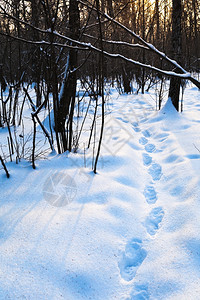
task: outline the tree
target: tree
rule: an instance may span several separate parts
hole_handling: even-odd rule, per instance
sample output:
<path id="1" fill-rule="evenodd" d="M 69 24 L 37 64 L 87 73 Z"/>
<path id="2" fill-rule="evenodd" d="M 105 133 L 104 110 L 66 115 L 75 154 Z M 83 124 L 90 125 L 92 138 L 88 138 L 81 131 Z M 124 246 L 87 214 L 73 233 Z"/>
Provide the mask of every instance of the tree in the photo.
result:
<path id="1" fill-rule="evenodd" d="M 174 59 L 179 63 L 181 63 L 182 49 L 182 29 L 181 25 L 182 7 L 182 0 L 173 0 L 172 13 L 172 50 Z M 181 79 L 179 78 L 172 77 L 170 81 L 169 97 L 171 98 L 173 104 L 177 111 L 179 111 L 179 98 L 181 82 Z M 179 69 L 177 68 L 174 70 L 176 71 Z"/>
<path id="2" fill-rule="evenodd" d="M 73 119 L 75 103 L 76 91 L 77 74 L 76 70 L 77 66 L 77 50 L 73 49 L 70 49 L 67 56 L 67 60 L 65 68 L 65 73 L 60 93 L 59 97 L 58 106 L 56 114 L 56 126 L 55 130 L 61 134 L 61 140 L 63 151 L 69 150 L 70 151 L 72 150 L 73 134 Z M 77 0 L 70 0 L 69 5 L 69 24 L 70 38 L 75 40 L 79 40 L 80 28 L 80 20 L 78 4 Z M 65 123 L 68 116 L 67 125 L 67 137 L 65 131 Z"/>

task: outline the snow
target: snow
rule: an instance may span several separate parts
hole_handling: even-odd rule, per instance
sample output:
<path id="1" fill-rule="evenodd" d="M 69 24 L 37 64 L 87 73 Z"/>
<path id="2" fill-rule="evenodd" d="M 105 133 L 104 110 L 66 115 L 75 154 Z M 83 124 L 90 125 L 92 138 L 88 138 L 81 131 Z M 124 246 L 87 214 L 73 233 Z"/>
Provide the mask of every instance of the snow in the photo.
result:
<path id="1" fill-rule="evenodd" d="M 169 98 L 160 112 L 154 112 L 155 104 L 150 93 L 134 95 L 118 95 L 113 88 L 107 108 L 110 112 L 106 117 L 104 140 L 97 176 L 93 174 L 90 168 L 84 168 L 84 158 L 88 167 L 91 157 L 89 153 L 68 153 L 60 155 L 50 154 L 47 160 L 36 161 L 36 171 L 23 159 L 18 165 L 8 162 L 7 166 L 11 176 L 9 180 L 0 169 L 0 182 L 1 186 L 0 203 L 0 274 L 1 278 L 0 299 L 65 299 L 69 300 L 88 299 L 127 299 L 199 299 L 200 291 L 200 177 L 199 173 L 200 163 L 200 123 L 199 119 L 200 105 L 200 94 L 196 87 L 188 86 L 185 91 L 184 100 L 184 113 L 177 114 Z M 0 136 L 5 135 L 7 129 L 1 129 Z"/>

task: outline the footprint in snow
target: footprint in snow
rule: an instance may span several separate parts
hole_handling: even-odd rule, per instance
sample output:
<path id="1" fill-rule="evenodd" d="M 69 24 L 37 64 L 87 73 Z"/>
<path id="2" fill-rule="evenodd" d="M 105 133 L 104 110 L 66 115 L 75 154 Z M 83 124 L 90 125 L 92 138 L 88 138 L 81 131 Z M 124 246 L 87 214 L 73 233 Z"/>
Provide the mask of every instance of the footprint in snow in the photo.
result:
<path id="1" fill-rule="evenodd" d="M 128 300 L 146 300 L 150 299 L 149 295 L 148 288 L 146 285 L 136 284 L 135 283 L 134 288 L 129 298 L 125 299 Z"/>
<path id="2" fill-rule="evenodd" d="M 152 210 L 149 215 L 146 219 L 145 222 L 145 226 L 148 233 L 153 236 L 154 235 L 155 235 L 160 226 L 160 224 L 164 216 L 164 212 L 162 208 L 163 207 L 157 207 L 153 209 Z"/>
<path id="3" fill-rule="evenodd" d="M 138 126 L 140 125 L 136 122 L 134 122 L 132 123 L 134 131 L 136 132 L 140 132 L 140 128 Z"/>
<path id="4" fill-rule="evenodd" d="M 160 165 L 156 163 L 153 163 L 150 167 L 148 171 L 154 181 L 159 181 L 162 175 L 162 169 Z"/>
<path id="5" fill-rule="evenodd" d="M 139 126 L 138 122 L 132 122 L 132 124 L 134 127 L 138 127 Z"/>
<path id="6" fill-rule="evenodd" d="M 120 260 L 119 265 L 120 273 L 122 278 L 127 281 L 131 281 L 136 275 L 137 270 L 144 260 L 146 258 L 147 254 L 146 250 L 142 248 L 142 242 L 140 239 L 134 238 L 132 241 L 127 244 L 124 252 L 122 255 L 121 262 Z"/>
<path id="7" fill-rule="evenodd" d="M 147 138 L 151 136 L 151 134 L 148 130 L 144 130 L 142 133 L 144 137 L 148 137 Z"/>
<path id="8" fill-rule="evenodd" d="M 144 195 L 148 204 L 152 204 L 156 203 L 157 199 L 157 194 L 153 186 L 151 185 L 147 185 L 144 190 Z"/>
<path id="9" fill-rule="evenodd" d="M 140 132 L 140 128 L 136 127 L 133 127 L 133 130 L 136 132 Z"/>
<path id="10" fill-rule="evenodd" d="M 154 144 L 148 144 L 145 146 L 145 150 L 149 153 L 151 153 L 155 152 L 156 148 Z"/>
<path id="11" fill-rule="evenodd" d="M 145 166 L 149 166 L 152 162 L 152 158 L 149 154 L 145 153 L 142 154 L 143 158 L 143 163 Z"/>
<path id="12" fill-rule="evenodd" d="M 145 145 L 149 142 L 148 141 L 145 137 L 141 137 L 139 140 L 139 142 L 141 145 Z"/>

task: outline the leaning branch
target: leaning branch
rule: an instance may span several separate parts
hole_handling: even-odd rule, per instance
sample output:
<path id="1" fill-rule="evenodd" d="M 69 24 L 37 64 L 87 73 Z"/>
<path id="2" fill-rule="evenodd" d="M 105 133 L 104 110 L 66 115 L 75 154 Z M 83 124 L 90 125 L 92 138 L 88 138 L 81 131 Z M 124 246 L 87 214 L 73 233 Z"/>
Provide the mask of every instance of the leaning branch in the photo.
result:
<path id="1" fill-rule="evenodd" d="M 15 36 L 2 32 L 0 32 L 0 35 L 5 36 L 18 41 L 29 44 L 37 46 L 53 46 L 63 48 L 73 49 L 78 50 L 88 50 L 85 47 L 81 48 L 82 47 L 72 46 L 68 44 L 59 43 L 55 42 L 51 43 L 47 41 L 43 40 L 41 41 L 36 41 L 30 40 Z M 48 33 L 50 32 L 45 32 Z"/>
<path id="2" fill-rule="evenodd" d="M 159 56 L 167 61 L 177 68 L 179 71 L 185 74 L 188 74 L 188 72 L 180 65 L 174 60 L 170 58 L 164 53 L 160 51 L 154 46 L 150 43 L 147 42 L 134 32 L 107 14 L 100 11 L 100 14 L 105 17 L 105 18 L 123 29 L 146 47 L 150 50 L 157 54 Z M 194 78 L 190 76 L 190 78 L 187 78 L 192 82 L 200 89 L 200 82 Z M 91 9 L 91 7 L 90 3 L 86 0 L 82 1 L 83 0 L 78 0 L 78 2 L 82 4 Z M 93 11 L 97 9 L 93 7 Z"/>
<path id="3" fill-rule="evenodd" d="M 109 44 L 111 44 L 117 46 L 124 46 L 134 48 L 138 48 L 148 50 L 150 49 L 142 45 L 137 43 L 138 44 L 133 44 L 126 42 L 114 40 L 110 40 L 112 41 L 108 40 L 102 39 L 102 42 Z M 95 39 L 96 41 L 96 37 L 86 34 L 84 34 L 84 36 L 91 39 Z"/>
<path id="4" fill-rule="evenodd" d="M 6 173 L 7 178 L 11 177 L 10 176 L 10 175 L 4 162 L 3 158 L 2 158 L 0 154 L 0 160 L 3 167 Z"/>
<path id="5" fill-rule="evenodd" d="M 34 123 L 34 127 L 35 125 L 35 119 L 36 119 L 43 131 L 45 135 L 48 140 L 52 151 L 54 151 L 53 141 L 52 143 L 52 141 L 49 133 L 45 127 L 40 120 L 38 116 L 38 114 L 46 103 L 46 100 L 39 106 L 37 110 L 36 109 L 36 108 L 26 88 L 23 88 L 24 91 L 31 105 L 33 112 L 31 115 L 32 115 L 32 119 Z"/>

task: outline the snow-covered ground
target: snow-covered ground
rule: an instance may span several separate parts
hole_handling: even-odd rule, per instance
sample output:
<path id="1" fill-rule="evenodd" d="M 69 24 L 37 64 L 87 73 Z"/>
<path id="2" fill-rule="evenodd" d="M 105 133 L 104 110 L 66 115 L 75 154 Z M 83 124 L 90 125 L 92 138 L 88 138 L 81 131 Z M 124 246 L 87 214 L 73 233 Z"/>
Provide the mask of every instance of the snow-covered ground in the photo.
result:
<path id="1" fill-rule="evenodd" d="M 27 162 L 23 161 L 19 164 L 6 163 L 11 175 L 9 180 L 0 169 L 0 299 L 56 299 L 77 300 L 81 299 L 104 300 L 121 299 L 125 300 L 136 299 L 186 299 L 200 299 L 200 151 L 200 92 L 194 87 L 187 87 L 184 97 L 184 112 L 178 115 L 169 100 L 160 112 L 153 111 L 155 104 L 151 94 L 139 95 L 119 95 L 113 91 L 108 107 L 110 112 L 107 116 L 102 150 L 97 175 L 93 175 L 90 168 L 84 168 L 90 159 L 90 154 L 84 153 L 56 155 L 52 154 L 48 156 L 48 160 L 37 161 L 37 167 L 34 171 Z"/>

